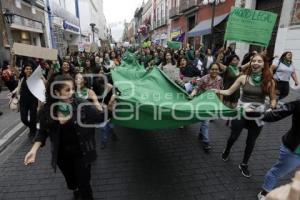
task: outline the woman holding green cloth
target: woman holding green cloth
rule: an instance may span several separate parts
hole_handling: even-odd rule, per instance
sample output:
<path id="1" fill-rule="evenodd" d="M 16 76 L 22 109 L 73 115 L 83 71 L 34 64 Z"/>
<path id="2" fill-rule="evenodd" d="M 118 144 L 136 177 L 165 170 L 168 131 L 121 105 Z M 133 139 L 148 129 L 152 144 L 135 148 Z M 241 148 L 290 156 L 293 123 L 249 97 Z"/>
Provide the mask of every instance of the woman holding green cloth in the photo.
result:
<path id="1" fill-rule="evenodd" d="M 272 78 L 272 73 L 270 72 L 270 68 L 266 58 L 263 55 L 257 54 L 253 56 L 250 62 L 250 68 L 244 73 L 246 74 L 240 76 L 229 89 L 225 90 L 216 90 L 216 93 L 225 96 L 229 96 L 242 88 L 242 94 L 238 104 L 245 108 L 246 112 L 250 108 L 252 112 L 258 108 L 265 110 L 265 100 L 266 96 L 269 96 L 271 101 L 270 105 L 271 109 L 276 107 L 275 81 Z M 248 161 L 251 155 L 255 145 L 256 140 L 260 133 L 262 129 L 262 124 L 259 120 L 250 118 L 249 112 L 240 117 L 242 118 L 232 120 L 231 130 L 231 134 L 229 138 L 225 149 L 222 154 L 223 162 L 228 160 L 231 148 L 240 135 L 244 128 L 248 129 L 248 133 L 246 143 L 243 160 L 239 167 L 242 173 L 242 175 L 248 178 L 251 176 L 250 172 L 248 169 Z"/>
<path id="2" fill-rule="evenodd" d="M 230 87 L 237 79 L 240 75 L 240 71 L 238 67 L 239 62 L 240 60 L 238 56 L 236 55 L 232 55 L 227 58 L 225 66 L 223 64 L 223 69 L 221 69 L 225 72 L 223 74 L 224 88 L 225 90 L 230 88 Z M 231 108 L 235 108 L 237 105 L 238 100 L 240 96 L 240 91 L 238 90 L 237 89 L 234 93 L 229 96 L 225 96 L 223 100 L 225 105 Z"/>

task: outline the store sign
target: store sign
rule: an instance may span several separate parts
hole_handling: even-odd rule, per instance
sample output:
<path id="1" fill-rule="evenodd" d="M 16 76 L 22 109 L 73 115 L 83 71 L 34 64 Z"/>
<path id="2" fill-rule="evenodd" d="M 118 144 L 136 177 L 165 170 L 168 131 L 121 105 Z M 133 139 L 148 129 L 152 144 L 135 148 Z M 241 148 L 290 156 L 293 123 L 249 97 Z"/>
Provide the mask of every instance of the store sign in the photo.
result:
<path id="1" fill-rule="evenodd" d="M 180 35 L 181 33 L 181 31 L 178 27 L 177 29 L 173 29 L 170 34 L 170 38 L 172 39 Z"/>
<path id="2" fill-rule="evenodd" d="M 80 28 L 75 25 L 72 24 L 66 21 L 64 21 L 63 23 L 63 27 L 66 31 L 67 30 L 77 33 L 81 32 L 80 31 Z"/>

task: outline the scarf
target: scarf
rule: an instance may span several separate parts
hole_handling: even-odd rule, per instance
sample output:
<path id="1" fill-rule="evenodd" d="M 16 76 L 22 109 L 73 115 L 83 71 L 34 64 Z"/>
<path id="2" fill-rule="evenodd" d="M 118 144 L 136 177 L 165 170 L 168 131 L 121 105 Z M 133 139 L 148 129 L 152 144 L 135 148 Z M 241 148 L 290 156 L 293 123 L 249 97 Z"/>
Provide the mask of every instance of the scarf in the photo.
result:
<path id="1" fill-rule="evenodd" d="M 64 115 L 65 116 L 66 116 L 70 115 L 71 111 L 71 105 L 63 102 L 59 102 L 58 109 L 58 111 Z"/>
<path id="2" fill-rule="evenodd" d="M 228 69 L 234 74 L 237 75 L 239 74 L 239 70 L 237 66 L 235 65 L 229 65 Z"/>
<path id="3" fill-rule="evenodd" d="M 291 67 L 289 66 L 293 63 L 290 61 L 288 61 L 285 59 L 281 62 L 288 67 Z"/>
<path id="4" fill-rule="evenodd" d="M 84 98 L 84 99 L 88 97 L 88 89 L 86 88 L 81 89 L 83 90 L 77 90 L 75 93 L 75 97 L 78 98 Z"/>
<path id="5" fill-rule="evenodd" d="M 252 73 L 251 76 L 250 75 L 252 81 L 255 86 L 259 86 L 261 84 L 262 80 L 262 73 Z"/>

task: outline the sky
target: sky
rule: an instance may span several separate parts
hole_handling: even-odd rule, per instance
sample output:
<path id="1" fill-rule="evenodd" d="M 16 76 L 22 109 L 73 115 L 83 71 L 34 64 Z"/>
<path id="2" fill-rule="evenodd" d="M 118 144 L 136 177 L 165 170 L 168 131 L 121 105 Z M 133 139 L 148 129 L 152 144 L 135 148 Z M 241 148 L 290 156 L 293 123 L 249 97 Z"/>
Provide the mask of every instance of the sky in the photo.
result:
<path id="1" fill-rule="evenodd" d="M 142 5 L 143 0 L 103 0 L 103 6 L 104 12 L 108 25 L 111 25 L 112 36 L 117 42 L 121 39 L 124 27 L 124 21 L 129 22 L 134 17 L 134 13 L 136 9 Z"/>

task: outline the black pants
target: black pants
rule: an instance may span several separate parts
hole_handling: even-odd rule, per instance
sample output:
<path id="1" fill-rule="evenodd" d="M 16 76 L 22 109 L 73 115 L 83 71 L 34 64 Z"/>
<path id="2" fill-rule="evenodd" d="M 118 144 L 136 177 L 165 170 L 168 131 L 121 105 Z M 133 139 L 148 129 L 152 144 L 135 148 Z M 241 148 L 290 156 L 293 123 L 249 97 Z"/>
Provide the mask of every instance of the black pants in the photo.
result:
<path id="1" fill-rule="evenodd" d="M 290 88 L 289 82 L 287 81 L 276 81 L 277 87 L 277 88 L 279 92 L 278 98 L 279 100 L 285 98 L 287 96 L 288 96 Z"/>
<path id="2" fill-rule="evenodd" d="M 93 196 L 92 189 L 90 184 L 91 174 L 91 164 L 87 164 L 82 161 L 82 159 L 73 157 L 67 157 L 63 156 L 65 157 L 59 157 L 57 163 L 57 164 L 59 168 L 62 172 L 65 178 L 67 185 L 68 189 L 73 190 L 74 190 L 78 189 L 82 200 L 93 200 Z"/>
<path id="3" fill-rule="evenodd" d="M 261 127 L 258 126 L 254 120 L 247 120 L 243 118 L 240 120 L 232 120 L 231 129 L 231 134 L 228 140 L 227 141 L 227 145 L 225 151 L 225 152 L 229 153 L 231 148 L 236 141 L 239 137 L 243 129 L 246 128 L 248 129 L 248 133 L 246 141 L 246 145 L 244 153 L 243 162 L 245 164 L 247 164 L 250 157 L 254 148 L 256 140 L 260 133 L 262 129 L 262 125 Z"/>
<path id="4" fill-rule="evenodd" d="M 20 110 L 21 120 L 30 130 L 30 134 L 32 134 L 34 136 L 36 132 L 37 114 L 37 109 L 38 105 L 37 101 L 35 102 L 20 102 Z M 30 118 L 28 119 L 28 114 Z"/>

